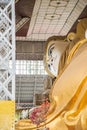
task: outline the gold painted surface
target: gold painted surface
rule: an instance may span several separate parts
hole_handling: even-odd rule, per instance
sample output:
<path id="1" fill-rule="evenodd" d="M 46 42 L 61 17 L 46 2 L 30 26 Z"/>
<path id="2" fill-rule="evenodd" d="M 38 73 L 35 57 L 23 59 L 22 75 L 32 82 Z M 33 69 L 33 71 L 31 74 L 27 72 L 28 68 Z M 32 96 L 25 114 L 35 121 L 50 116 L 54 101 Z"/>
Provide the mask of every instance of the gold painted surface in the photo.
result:
<path id="1" fill-rule="evenodd" d="M 58 76 L 53 85 L 51 90 L 50 95 L 51 103 L 49 111 L 47 115 L 46 126 L 50 128 L 50 130 L 87 130 L 87 114 L 84 113 L 87 113 L 87 39 L 84 39 L 76 44 L 72 49 L 69 54 L 67 61 L 62 73 Z M 34 125 L 29 121 L 31 120 L 25 120 L 27 121 L 22 120 L 21 122 L 16 125 L 16 130 L 36 130 L 35 125 Z M 41 127 L 45 126 L 44 125 L 43 122 L 40 126 Z"/>
<path id="2" fill-rule="evenodd" d="M 15 128 L 14 129 L 15 122 L 14 124 L 15 120 L 15 101 L 7 101 L 1 100 L 0 103 L 0 130 L 14 130 Z"/>

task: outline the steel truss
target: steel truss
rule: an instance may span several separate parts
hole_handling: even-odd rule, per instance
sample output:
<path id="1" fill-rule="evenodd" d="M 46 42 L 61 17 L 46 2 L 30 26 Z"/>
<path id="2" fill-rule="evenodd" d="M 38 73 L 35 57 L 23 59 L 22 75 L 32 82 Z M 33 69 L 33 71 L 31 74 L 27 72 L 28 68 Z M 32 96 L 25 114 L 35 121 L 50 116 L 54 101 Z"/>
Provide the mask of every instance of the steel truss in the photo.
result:
<path id="1" fill-rule="evenodd" d="M 15 15 L 14 0 L 0 0 L 0 100 L 14 100 L 15 98 Z"/>

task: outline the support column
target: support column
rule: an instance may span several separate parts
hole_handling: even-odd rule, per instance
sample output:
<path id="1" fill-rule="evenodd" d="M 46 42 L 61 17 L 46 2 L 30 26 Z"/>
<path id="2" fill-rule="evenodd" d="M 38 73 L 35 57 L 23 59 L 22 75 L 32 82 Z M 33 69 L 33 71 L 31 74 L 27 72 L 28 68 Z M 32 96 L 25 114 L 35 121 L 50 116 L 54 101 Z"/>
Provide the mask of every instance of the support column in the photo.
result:
<path id="1" fill-rule="evenodd" d="M 14 0 L 0 0 L 0 130 L 15 130 L 15 7 L 14 9 L 15 5 Z"/>
<path id="2" fill-rule="evenodd" d="M 0 3 L 0 100 L 15 100 L 15 15 L 14 0 L 1 0 Z"/>

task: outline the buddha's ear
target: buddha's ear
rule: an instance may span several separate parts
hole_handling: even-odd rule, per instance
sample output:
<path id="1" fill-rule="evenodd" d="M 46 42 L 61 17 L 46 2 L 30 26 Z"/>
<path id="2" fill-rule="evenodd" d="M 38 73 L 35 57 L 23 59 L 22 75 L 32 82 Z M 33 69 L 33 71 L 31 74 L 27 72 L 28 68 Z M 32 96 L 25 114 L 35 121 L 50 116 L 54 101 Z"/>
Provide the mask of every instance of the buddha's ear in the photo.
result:
<path id="1" fill-rule="evenodd" d="M 70 42 L 74 41 L 76 37 L 76 34 L 74 32 L 70 32 L 67 36 L 67 41 Z"/>

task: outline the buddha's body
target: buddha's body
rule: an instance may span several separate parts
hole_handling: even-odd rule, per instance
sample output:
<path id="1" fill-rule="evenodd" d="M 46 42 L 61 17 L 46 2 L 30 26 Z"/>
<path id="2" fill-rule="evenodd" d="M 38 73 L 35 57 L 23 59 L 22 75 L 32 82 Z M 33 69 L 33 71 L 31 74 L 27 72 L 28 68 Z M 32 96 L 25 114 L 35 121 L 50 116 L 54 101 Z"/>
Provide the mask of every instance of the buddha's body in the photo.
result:
<path id="1" fill-rule="evenodd" d="M 86 130 L 87 128 L 87 97 L 86 99 L 87 95 L 87 40 L 85 40 L 83 41 L 78 43 L 73 49 L 70 53 L 70 54 L 67 61 L 67 65 L 64 70 L 62 74 L 58 77 L 57 78 L 51 90 L 50 96 L 51 100 L 51 103 L 49 111 L 47 117 L 46 126 L 50 128 L 50 130 Z M 22 130 L 30 130 L 30 129 L 35 127 L 36 126 L 30 123 L 29 122 L 31 122 L 27 120 L 27 122 L 22 120 L 17 124 L 16 129 L 17 130 L 21 129 Z M 44 125 L 42 122 L 41 126 Z"/>
<path id="2" fill-rule="evenodd" d="M 87 130 L 87 39 L 85 39 L 80 41 L 70 50 L 65 64 L 61 71 L 61 72 L 57 77 L 51 89 L 50 96 L 50 108 L 47 114 L 46 126 L 49 127 L 50 130 Z M 16 126 L 16 130 L 36 130 L 36 126 L 29 121 L 31 120 L 21 120 Z M 43 127 L 45 123 L 41 123 L 39 127 Z"/>

